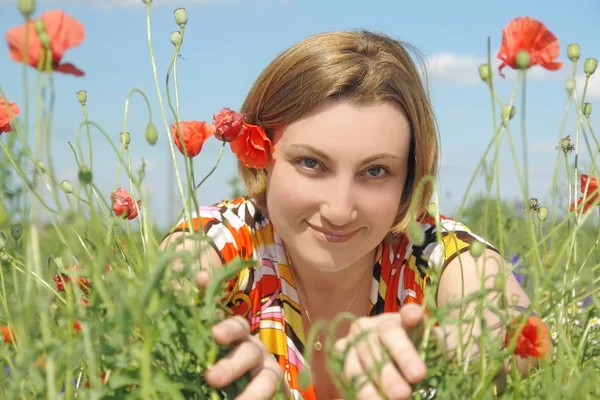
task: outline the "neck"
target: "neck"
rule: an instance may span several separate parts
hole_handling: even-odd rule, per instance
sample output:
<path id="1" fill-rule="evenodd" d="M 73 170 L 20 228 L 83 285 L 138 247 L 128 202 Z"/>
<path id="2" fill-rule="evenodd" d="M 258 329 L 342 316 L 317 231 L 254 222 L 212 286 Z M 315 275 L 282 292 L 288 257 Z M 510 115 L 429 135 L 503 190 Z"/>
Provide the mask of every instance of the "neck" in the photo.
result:
<path id="1" fill-rule="evenodd" d="M 341 270 L 333 272 L 325 272 L 307 263 L 303 264 L 300 257 L 295 257 L 291 251 L 287 249 L 289 261 L 293 270 L 297 288 L 306 303 L 308 297 L 308 307 L 315 308 L 319 305 L 326 305 L 336 308 L 340 308 L 339 312 L 343 311 L 350 301 L 356 296 L 359 303 L 361 297 L 368 297 L 370 292 L 372 272 L 375 261 L 375 250 Z"/>

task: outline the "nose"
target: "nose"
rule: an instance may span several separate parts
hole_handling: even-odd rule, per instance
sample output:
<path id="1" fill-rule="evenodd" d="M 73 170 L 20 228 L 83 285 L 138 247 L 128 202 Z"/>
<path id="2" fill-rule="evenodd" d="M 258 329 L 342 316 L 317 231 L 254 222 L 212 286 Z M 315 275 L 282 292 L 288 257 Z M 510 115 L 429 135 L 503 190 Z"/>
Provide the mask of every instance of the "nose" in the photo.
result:
<path id="1" fill-rule="evenodd" d="M 321 217 L 325 219 L 328 223 L 334 226 L 344 226 L 355 221 L 357 217 L 357 208 L 352 183 L 345 180 L 338 180 L 329 184 L 323 193 L 324 195 L 320 209 Z"/>

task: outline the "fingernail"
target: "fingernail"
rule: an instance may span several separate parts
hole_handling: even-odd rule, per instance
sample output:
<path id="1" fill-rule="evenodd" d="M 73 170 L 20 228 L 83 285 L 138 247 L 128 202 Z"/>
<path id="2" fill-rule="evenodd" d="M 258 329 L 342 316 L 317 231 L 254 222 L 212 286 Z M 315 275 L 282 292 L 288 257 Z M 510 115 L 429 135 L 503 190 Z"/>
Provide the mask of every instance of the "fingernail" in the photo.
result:
<path id="1" fill-rule="evenodd" d="M 409 375 L 411 376 L 412 380 L 417 380 L 422 378 L 425 372 L 424 368 L 421 364 L 415 363 L 411 364 L 410 363 L 408 367 L 409 371 Z"/>

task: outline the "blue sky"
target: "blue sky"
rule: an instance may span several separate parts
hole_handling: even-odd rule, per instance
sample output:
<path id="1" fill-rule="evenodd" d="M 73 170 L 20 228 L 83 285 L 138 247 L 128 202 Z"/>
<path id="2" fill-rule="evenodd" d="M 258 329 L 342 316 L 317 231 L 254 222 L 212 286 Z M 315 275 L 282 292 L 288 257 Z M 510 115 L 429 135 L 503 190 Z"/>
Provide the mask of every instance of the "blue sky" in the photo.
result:
<path id="1" fill-rule="evenodd" d="M 440 174 L 441 208 L 444 213 L 452 215 L 492 133 L 491 110 L 488 90 L 479 79 L 476 67 L 486 59 L 487 36 L 491 36 L 493 59 L 499 48 L 502 28 L 515 16 L 528 16 L 541 20 L 560 39 L 563 70 L 549 73 L 538 66 L 530 70 L 527 95 L 527 133 L 529 140 L 529 166 L 531 193 L 541 199 L 547 194 L 556 158 L 555 147 L 565 102 L 564 80 L 572 68 L 565 55 L 567 43 L 579 42 L 583 57 L 600 57 L 600 1 L 582 0 L 570 5 L 561 0 L 499 1 L 418 1 L 287 0 L 235 1 L 153 0 L 152 33 L 162 91 L 167 66 L 173 50 L 168 35 L 177 28 L 171 11 L 184 6 L 190 14 L 182 54 L 178 67 L 182 119 L 210 119 L 213 113 L 225 106 L 237 109 L 260 71 L 279 53 L 299 40 L 320 32 L 341 29 L 363 28 L 384 33 L 413 44 L 422 51 L 429 65 L 432 100 L 439 125 L 442 144 L 442 161 Z M 143 89 L 151 99 L 155 124 L 161 129 L 157 146 L 149 146 L 144 139 L 144 129 L 147 119 L 146 105 L 135 96 L 130 108 L 127 129 L 132 135 L 131 152 L 136 163 L 143 158 L 149 166 L 146 187 L 157 222 L 163 226 L 170 223 L 172 205 L 168 199 L 168 145 L 160 115 L 146 40 L 145 7 L 141 0 L 38 1 L 37 14 L 60 7 L 86 26 L 86 39 L 80 47 L 68 51 L 63 59 L 73 63 L 86 72 L 85 78 L 56 75 L 56 104 L 52 144 L 58 178 L 76 181 L 76 167 L 66 142 L 73 139 L 83 115 L 74 93 L 81 89 L 88 90 L 88 115 L 117 139 L 123 128 L 124 104 L 129 89 Z M 107 193 L 112 190 L 117 159 L 101 134 L 94 133 L 94 169 L 96 182 Z M 227 150 L 218 170 L 199 191 L 200 203 L 212 203 L 230 196 L 230 189 L 224 182 L 236 173 L 235 161 Z M 10 60 L 6 51 L 0 51 L 0 85 L 12 101 L 21 102 L 21 67 Z M 519 190 L 507 145 L 503 147 L 501 184 L 506 198 L 518 198 Z M 3 32 L 23 22 L 13 0 L 0 0 L 0 26 Z M 220 143 L 210 140 L 195 161 L 197 176 L 203 176 L 213 166 Z M 514 74 L 510 71 L 506 80 L 496 82 L 500 96 L 506 101 L 514 84 Z M 588 99 L 593 102 L 600 99 L 600 73 L 595 73 L 588 91 Z M 512 128 L 515 141 L 520 142 L 519 122 L 517 118 Z M 589 157 L 583 157 L 582 164 L 589 169 Z M 575 134 L 573 121 L 567 133 Z"/>

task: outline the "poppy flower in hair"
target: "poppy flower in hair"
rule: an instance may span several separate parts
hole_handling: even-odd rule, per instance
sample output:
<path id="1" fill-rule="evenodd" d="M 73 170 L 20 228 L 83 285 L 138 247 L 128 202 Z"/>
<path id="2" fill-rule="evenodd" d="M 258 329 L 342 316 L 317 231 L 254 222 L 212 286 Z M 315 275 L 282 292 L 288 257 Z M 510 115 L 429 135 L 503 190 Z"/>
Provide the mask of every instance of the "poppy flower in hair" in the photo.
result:
<path id="1" fill-rule="evenodd" d="M 172 128 L 172 134 L 174 139 L 174 143 L 182 154 L 188 157 L 194 157 L 199 154 L 205 141 L 214 134 L 215 130 L 214 126 L 206 123 L 205 121 L 179 121 L 179 133 L 177 127 L 177 123 L 173 123 Z"/>
<path id="2" fill-rule="evenodd" d="M 503 62 L 499 67 L 499 74 L 503 77 L 502 69 L 509 65 L 512 69 L 517 69 L 517 54 L 521 51 L 527 51 L 529 54 L 529 66 L 539 65 L 548 70 L 556 71 L 562 67 L 562 62 L 555 61 L 559 55 L 559 42 L 555 35 L 545 27 L 544 23 L 528 17 L 520 17 L 510 21 L 508 25 L 503 29 L 502 38 L 502 44 L 499 52 L 497 56 Z"/>
<path id="3" fill-rule="evenodd" d="M 60 10 L 53 10 L 42 14 L 39 21 L 43 22 L 44 28 L 39 30 L 40 24 L 31 20 L 25 24 L 9 30 L 5 37 L 9 47 L 9 55 L 14 61 L 21 62 L 25 60 L 24 53 L 26 53 L 28 64 L 35 68 L 39 65 L 45 50 L 44 46 L 49 46 L 52 52 L 52 60 L 51 64 L 54 71 L 82 77 L 85 73 L 72 64 L 62 62 L 63 54 L 69 49 L 77 46 L 83 42 L 85 34 L 85 29 L 83 25 L 72 17 Z M 25 50 L 25 40 L 26 32 L 28 32 L 28 44 Z"/>
<path id="4" fill-rule="evenodd" d="M 272 144 L 266 133 L 260 126 L 248 124 L 243 124 L 242 131 L 236 139 L 230 142 L 230 146 L 232 151 L 243 164 L 247 167 L 257 169 L 264 169 L 270 163 L 274 149 Z"/>
<path id="5" fill-rule="evenodd" d="M 218 140 L 230 142 L 237 138 L 242 129 L 242 125 L 244 120 L 243 115 L 228 108 L 224 108 L 213 116 L 213 124 L 215 128 L 215 132 L 214 135 Z"/>

